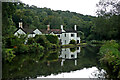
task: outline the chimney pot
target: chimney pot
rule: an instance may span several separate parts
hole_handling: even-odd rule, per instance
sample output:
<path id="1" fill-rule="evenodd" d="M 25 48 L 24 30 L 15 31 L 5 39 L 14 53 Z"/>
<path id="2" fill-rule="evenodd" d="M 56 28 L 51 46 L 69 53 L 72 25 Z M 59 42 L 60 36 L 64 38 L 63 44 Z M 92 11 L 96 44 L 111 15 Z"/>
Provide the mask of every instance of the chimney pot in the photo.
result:
<path id="1" fill-rule="evenodd" d="M 63 30 L 63 25 L 61 25 L 61 30 Z"/>
<path id="2" fill-rule="evenodd" d="M 74 29 L 76 32 L 77 28 L 77 27 L 78 26 L 74 25 Z"/>
<path id="3" fill-rule="evenodd" d="M 50 25 L 47 25 L 47 29 L 49 32 L 50 28 Z"/>
<path id="4" fill-rule="evenodd" d="M 23 28 L 22 23 L 23 22 L 19 22 L 19 28 Z"/>

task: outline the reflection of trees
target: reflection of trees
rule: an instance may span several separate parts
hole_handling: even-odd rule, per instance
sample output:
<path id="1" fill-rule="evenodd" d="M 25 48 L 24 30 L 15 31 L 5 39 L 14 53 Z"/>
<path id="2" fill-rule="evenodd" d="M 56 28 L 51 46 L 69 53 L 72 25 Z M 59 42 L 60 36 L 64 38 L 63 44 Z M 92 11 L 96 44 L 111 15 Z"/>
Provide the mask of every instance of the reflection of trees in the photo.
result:
<path id="1" fill-rule="evenodd" d="M 32 54 L 34 55 L 33 57 L 31 53 L 30 55 L 19 55 L 19 56 L 15 58 L 13 63 L 9 63 L 3 62 L 4 63 L 3 66 L 3 79 L 10 79 L 11 77 L 11 79 L 15 78 L 13 79 L 20 78 L 24 78 L 28 77 L 35 78 L 38 76 L 47 76 L 53 74 L 57 75 L 56 74 L 64 72 L 68 72 L 78 70 L 85 68 L 89 68 L 94 66 L 98 66 L 98 61 L 97 57 L 98 55 L 96 53 L 97 51 L 95 47 L 92 47 L 90 48 L 87 47 L 81 50 L 82 51 L 85 53 L 80 52 L 82 53 L 78 54 L 77 64 L 75 67 L 74 62 L 74 60 L 67 60 L 64 62 L 64 66 L 61 66 L 61 59 L 58 59 L 58 51 L 50 51 L 45 53 L 44 57 L 40 58 L 39 59 L 39 54 Z M 93 49 L 93 51 L 90 50 Z M 48 65 L 49 63 L 49 67 Z M 85 55 L 82 55 L 83 54 Z"/>
<path id="2" fill-rule="evenodd" d="M 102 78 L 102 79 L 106 77 L 105 76 L 106 72 L 102 69 L 99 69 L 90 74 L 94 77 L 96 78 L 100 78 L 98 79 Z"/>
<path id="3" fill-rule="evenodd" d="M 113 64 L 105 63 L 101 63 L 101 67 L 105 70 L 106 73 L 104 74 L 105 78 L 113 79 L 117 80 L 120 79 L 119 66 L 116 66 L 119 67 L 115 70 L 114 68 L 116 67 L 112 65 Z"/>

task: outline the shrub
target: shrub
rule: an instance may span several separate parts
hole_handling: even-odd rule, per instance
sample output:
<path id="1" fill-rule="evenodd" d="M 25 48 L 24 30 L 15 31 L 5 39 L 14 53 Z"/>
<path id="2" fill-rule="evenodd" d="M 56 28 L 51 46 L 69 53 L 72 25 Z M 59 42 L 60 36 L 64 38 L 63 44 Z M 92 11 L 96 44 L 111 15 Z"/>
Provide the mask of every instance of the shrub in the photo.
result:
<path id="1" fill-rule="evenodd" d="M 12 50 L 14 49 L 3 49 L 3 56 L 4 60 L 6 60 L 10 62 L 12 61 L 15 56 L 14 53 L 16 53 Z"/>
<path id="2" fill-rule="evenodd" d="M 32 43 L 34 44 L 29 45 L 29 53 L 40 53 L 44 51 L 44 47 L 37 43 Z"/>
<path id="3" fill-rule="evenodd" d="M 35 38 L 30 37 L 32 38 L 28 38 L 27 44 L 29 45 L 35 43 L 36 43 L 34 39 Z"/>
<path id="4" fill-rule="evenodd" d="M 57 60 L 58 58 L 58 54 L 56 53 L 51 53 L 47 58 L 48 62 L 49 61 Z"/>
<path id="5" fill-rule="evenodd" d="M 38 43 L 44 47 L 46 48 L 44 49 L 48 49 L 50 46 L 50 42 L 46 39 L 45 35 L 36 35 L 35 38 L 35 42 Z"/>
<path id="6" fill-rule="evenodd" d="M 21 45 L 14 47 L 14 50 L 16 54 L 23 53 L 28 53 L 29 49 L 29 46 L 27 45 L 21 44 Z"/>
<path id="7" fill-rule="evenodd" d="M 108 73 L 109 72 L 107 68 L 111 68 L 111 74 L 109 76 L 112 78 L 114 78 L 114 76 L 112 76 L 113 74 L 117 75 L 115 76 L 116 78 L 119 77 L 120 78 L 119 74 L 115 74 L 116 73 L 120 73 L 120 69 L 119 71 L 120 67 L 120 57 L 119 44 L 115 42 L 117 41 L 112 40 L 107 42 L 105 43 L 107 44 L 105 44 L 101 47 L 99 52 L 102 56 L 102 58 L 100 60 L 101 63 L 105 65 L 103 66 L 106 66 L 105 71 L 106 69 Z"/>
<path id="8" fill-rule="evenodd" d="M 53 44 L 52 43 L 51 48 L 56 49 L 57 47 L 57 45 L 56 44 Z"/>
<path id="9" fill-rule="evenodd" d="M 24 44 L 25 40 L 25 38 L 22 34 L 20 38 L 19 38 L 16 36 L 12 35 L 5 38 L 5 44 L 6 42 L 5 47 L 9 48 L 13 48 L 15 46 L 19 46 L 20 44 Z"/>
<path id="10" fill-rule="evenodd" d="M 69 44 L 76 44 L 76 41 L 73 39 L 72 39 Z"/>
<path id="11" fill-rule="evenodd" d="M 48 41 L 53 44 L 59 44 L 58 36 L 54 35 L 45 35 Z"/>

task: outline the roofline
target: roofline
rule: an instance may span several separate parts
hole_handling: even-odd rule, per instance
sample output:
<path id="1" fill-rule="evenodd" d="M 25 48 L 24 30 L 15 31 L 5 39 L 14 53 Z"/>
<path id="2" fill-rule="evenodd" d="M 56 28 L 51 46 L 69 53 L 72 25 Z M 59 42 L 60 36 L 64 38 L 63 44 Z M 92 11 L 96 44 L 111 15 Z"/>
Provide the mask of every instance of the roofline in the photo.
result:
<path id="1" fill-rule="evenodd" d="M 22 28 L 18 28 L 14 33 L 14 34 L 20 29 L 26 33 L 27 35 L 27 32 Z"/>
<path id="2" fill-rule="evenodd" d="M 64 33 L 78 33 L 76 31 L 72 32 L 72 31 L 68 32 L 61 32 Z"/>

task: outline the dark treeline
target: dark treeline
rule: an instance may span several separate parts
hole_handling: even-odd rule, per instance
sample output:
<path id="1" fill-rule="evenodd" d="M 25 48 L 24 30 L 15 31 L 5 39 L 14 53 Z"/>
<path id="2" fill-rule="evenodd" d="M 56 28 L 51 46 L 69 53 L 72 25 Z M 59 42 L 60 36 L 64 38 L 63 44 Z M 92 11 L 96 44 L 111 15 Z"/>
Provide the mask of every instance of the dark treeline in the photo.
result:
<path id="1" fill-rule="evenodd" d="M 51 25 L 50 28 L 60 29 L 60 25 L 64 25 L 64 29 L 72 29 L 74 25 L 77 25 L 78 34 L 80 35 L 82 41 L 83 40 L 109 40 L 113 39 L 118 40 L 120 39 L 119 34 L 120 36 L 120 15 L 112 14 L 112 15 L 109 13 L 103 15 L 99 15 L 102 14 L 102 9 L 100 13 L 100 11 L 97 12 L 99 13 L 98 17 L 86 15 L 75 13 L 77 12 L 63 11 L 59 10 L 55 11 L 50 9 L 51 8 L 39 8 L 35 6 L 30 6 L 23 3 L 2 3 L 3 7 L 2 6 L 3 10 L 2 9 L 3 13 L 3 36 L 5 36 L 9 34 L 13 34 L 13 32 L 20 26 L 18 25 L 22 18 L 22 20 L 24 28 L 33 28 L 46 29 L 47 27 L 46 25 L 50 24 Z M 101 5 L 100 3 L 99 6 Z"/>
<path id="2" fill-rule="evenodd" d="M 79 32 L 80 35 L 81 33 L 81 38 L 82 38 L 86 39 L 91 33 L 90 29 L 94 26 L 93 21 L 94 18 L 95 20 L 95 17 L 81 14 L 75 13 L 77 12 L 63 11 L 59 10 L 55 11 L 50 9 L 51 8 L 38 8 L 35 6 L 31 6 L 21 3 L 3 3 L 3 11 L 3 15 L 7 17 L 5 18 L 7 19 L 3 18 L 4 23 L 3 21 L 3 35 L 6 35 L 8 33 L 14 32 L 17 27 L 18 29 L 19 23 L 21 20 L 22 19 L 23 24 L 24 28 L 33 28 L 46 29 L 47 27 L 46 25 L 50 24 L 51 25 L 50 28 L 60 29 L 60 25 L 64 25 L 64 29 L 73 29 L 73 26 L 76 25 L 77 25 L 77 29 Z M 8 21 L 10 25 L 6 25 L 6 20 L 8 24 Z M 6 29 L 9 29 L 7 32 L 6 33 Z M 5 7 L 4 9 L 4 6 L 8 6 L 9 7 Z M 11 10 L 8 9 L 12 8 L 11 9 Z M 12 27 L 12 30 L 9 30 L 11 29 Z M 12 13 L 7 13 L 10 12 Z M 4 14 L 5 13 L 7 14 Z"/>

